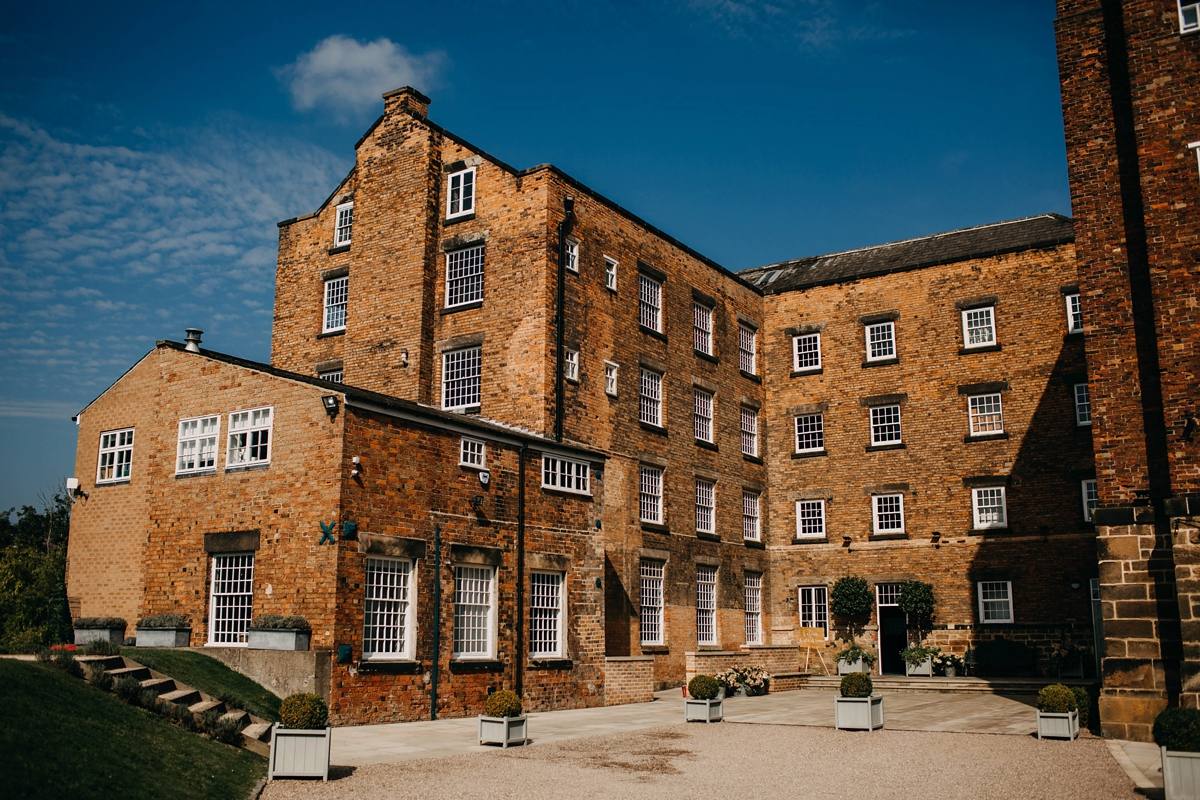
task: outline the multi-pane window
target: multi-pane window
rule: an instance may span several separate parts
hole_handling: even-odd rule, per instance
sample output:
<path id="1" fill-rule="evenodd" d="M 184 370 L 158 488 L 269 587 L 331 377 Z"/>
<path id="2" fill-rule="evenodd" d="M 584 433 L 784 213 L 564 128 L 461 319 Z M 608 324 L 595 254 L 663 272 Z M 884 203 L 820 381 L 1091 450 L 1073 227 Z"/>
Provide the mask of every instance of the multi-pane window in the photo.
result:
<path id="1" fill-rule="evenodd" d="M 829 629 L 828 622 L 827 586 L 813 586 L 811 587 L 799 587 L 798 607 L 800 628 L 821 628 L 824 632 L 824 638 L 828 638 Z"/>
<path id="2" fill-rule="evenodd" d="M 643 368 L 641 370 L 640 389 L 639 418 L 641 422 L 658 427 L 662 427 L 662 374 Z"/>
<path id="3" fill-rule="evenodd" d="M 470 303 L 481 302 L 484 298 L 483 288 L 485 247 L 481 245 L 453 251 L 446 254 L 446 307 L 453 307 Z"/>
<path id="4" fill-rule="evenodd" d="M 800 415 L 795 417 L 795 452 L 805 452 L 820 451 L 824 449 L 823 412 L 809 415 Z"/>
<path id="5" fill-rule="evenodd" d="M 825 508 L 825 499 L 796 500 L 796 538 L 826 537 Z"/>
<path id="6" fill-rule="evenodd" d="M 902 441 L 901 434 L 900 405 L 886 405 L 870 407 L 871 431 L 871 445 L 882 445 L 898 443 Z"/>
<path id="7" fill-rule="evenodd" d="M 662 287 L 661 283 L 639 272 L 639 324 L 643 327 L 656 332 L 662 333 L 662 317 L 661 313 Z"/>
<path id="8" fill-rule="evenodd" d="M 579 350 L 564 349 L 564 376 L 566 380 L 577 382 L 579 379 Z"/>
<path id="9" fill-rule="evenodd" d="M 713 321 L 713 309 L 706 305 L 694 301 L 693 306 L 694 327 L 693 332 L 693 343 L 695 351 L 708 355 L 713 355 L 713 341 L 712 337 Z"/>
<path id="10" fill-rule="evenodd" d="M 705 390 L 694 388 L 694 432 L 696 440 L 713 443 L 713 395 Z"/>
<path id="11" fill-rule="evenodd" d="M 904 527 L 903 494 L 898 494 L 872 495 L 873 513 L 873 525 L 875 534 L 904 533 Z"/>
<path id="12" fill-rule="evenodd" d="M 660 561 L 642 561 L 640 565 L 640 640 L 642 645 L 660 645 L 664 643 L 664 581 L 665 563 Z"/>
<path id="13" fill-rule="evenodd" d="M 486 658 L 492 656 L 493 636 L 494 598 L 493 588 L 494 567 L 461 565 L 455 567 L 453 658 Z"/>
<path id="14" fill-rule="evenodd" d="M 819 369 L 822 365 L 821 357 L 820 336 L 819 332 L 797 336 L 793 338 L 794 348 L 794 370 L 798 371 Z"/>
<path id="15" fill-rule="evenodd" d="M 1011 581 L 982 581 L 977 583 L 980 622 L 985 623 L 1010 623 L 1014 622 L 1012 603 Z"/>
<path id="16" fill-rule="evenodd" d="M 760 541 L 761 533 L 759 509 L 760 503 L 760 494 L 744 489 L 743 494 L 743 535 L 745 540 L 754 541 Z"/>
<path id="17" fill-rule="evenodd" d="M 964 345 L 966 348 L 981 347 L 995 344 L 996 340 L 994 317 L 994 308 L 989 306 L 981 308 L 964 310 L 962 314 L 962 318 Z"/>
<path id="18" fill-rule="evenodd" d="M 209 627 L 209 645 L 245 645 L 247 638 L 247 633 L 252 613 L 254 558 L 252 553 L 213 555 L 211 579 Z"/>
<path id="19" fill-rule="evenodd" d="M 739 369 L 743 372 L 750 374 L 756 374 L 756 355 L 757 333 L 756 329 L 740 323 L 739 328 Z"/>
<path id="20" fill-rule="evenodd" d="M 446 409 L 463 409 L 481 405 L 481 345 L 449 351 L 443 354 L 442 397 L 442 406 Z"/>
<path id="21" fill-rule="evenodd" d="M 969 396 L 969 416 L 970 432 L 971 436 L 999 433 L 1004 431 L 1001 393 Z"/>
<path id="22" fill-rule="evenodd" d="M 97 483 L 102 483 L 129 480 L 130 475 L 134 434 L 133 428 L 101 433 L 98 460 Z"/>
<path id="23" fill-rule="evenodd" d="M 535 657 L 560 657 L 564 656 L 563 643 L 563 594 L 564 574 L 560 572 L 536 572 L 530 572 L 530 656 Z"/>
<path id="24" fill-rule="evenodd" d="M 1069 333 L 1078 333 L 1083 331 L 1083 318 L 1081 302 L 1081 295 L 1077 293 L 1074 293 L 1065 295 L 1065 301 L 1067 321 L 1067 329 Z"/>
<path id="25" fill-rule="evenodd" d="M 974 488 L 972 492 L 973 518 L 974 529 L 1002 528 L 1007 525 L 1006 505 L 1006 489 L 1002 486 Z"/>
<path id="26" fill-rule="evenodd" d="M 1079 383 L 1073 385 L 1073 393 L 1075 413 L 1076 426 L 1089 426 L 1092 424 L 1089 386 L 1087 383 Z"/>
<path id="27" fill-rule="evenodd" d="M 605 256 L 605 284 L 608 289 L 615 292 L 617 289 L 617 272 L 618 262 L 612 258 Z"/>
<path id="28" fill-rule="evenodd" d="M 617 387 L 618 365 L 616 363 L 605 361 L 605 390 L 608 395 L 613 396 L 617 396 Z"/>
<path id="29" fill-rule="evenodd" d="M 183 420 L 179 422 L 176 473 L 181 474 L 214 469 L 218 447 L 219 427 L 219 415 Z"/>
<path id="30" fill-rule="evenodd" d="M 758 440 L 758 415 L 756 410 L 742 406 L 740 416 L 741 438 L 741 449 L 743 454 L 752 457 L 757 457 L 759 453 Z"/>
<path id="31" fill-rule="evenodd" d="M 345 276 L 325 281 L 323 333 L 346 329 L 348 295 L 348 276 Z"/>
<path id="32" fill-rule="evenodd" d="M 715 482 L 698 478 L 695 480 L 696 500 L 695 505 L 696 531 L 702 533 L 715 533 Z"/>
<path id="33" fill-rule="evenodd" d="M 1081 482 L 1081 488 L 1084 519 L 1087 522 L 1093 522 L 1093 512 L 1098 508 L 1099 504 L 1098 484 L 1095 479 L 1086 479 Z"/>
<path id="34" fill-rule="evenodd" d="M 1187 0 L 1179 0 L 1180 33 L 1187 33 L 1195 31 L 1200 31 L 1200 3 L 1190 2 Z"/>
<path id="35" fill-rule="evenodd" d="M 576 273 L 579 271 L 579 242 L 569 238 L 565 243 L 565 268 L 569 271 Z"/>
<path id="36" fill-rule="evenodd" d="M 749 645 L 762 644 L 762 619 L 761 608 L 762 574 L 755 572 L 746 572 L 744 578 L 744 615 L 745 643 Z"/>
<path id="37" fill-rule="evenodd" d="M 873 361 L 894 358 L 896 354 L 894 322 L 890 321 L 866 326 L 865 329 L 867 361 Z"/>
<path id="38" fill-rule="evenodd" d="M 471 168 L 451 174 L 447 180 L 447 218 L 453 218 L 470 214 L 474 212 L 475 182 L 475 168 Z"/>
<path id="39" fill-rule="evenodd" d="M 324 372 L 318 374 L 319 379 L 337 383 L 343 383 L 343 369 L 337 369 Z"/>
<path id="40" fill-rule="evenodd" d="M 582 494 L 590 494 L 590 466 L 589 462 L 547 455 L 543 455 L 542 487 Z"/>
<path id="41" fill-rule="evenodd" d="M 639 517 L 641 521 L 656 524 L 663 524 L 663 469 L 647 465 L 641 465 L 639 483 Z"/>
<path id="42" fill-rule="evenodd" d="M 460 465 L 469 467 L 484 468 L 486 465 L 486 455 L 487 449 L 484 441 L 467 437 L 462 437 L 460 444 Z"/>
<path id="43" fill-rule="evenodd" d="M 231 413 L 229 417 L 227 453 L 227 467 L 269 463 L 270 457 L 271 434 L 273 422 L 272 407 L 244 411 Z"/>
<path id="44" fill-rule="evenodd" d="M 717 644 L 716 627 L 716 603 L 717 567 L 708 565 L 696 565 L 696 627 L 697 643 L 703 645 Z"/>
<path id="45" fill-rule="evenodd" d="M 352 237 L 353 211 L 353 202 L 337 205 L 335 213 L 335 231 L 334 246 L 338 247 L 350 245 Z"/>
<path id="46" fill-rule="evenodd" d="M 412 561 L 389 558 L 367 557 L 364 587 L 363 660 L 396 660 L 412 658 L 412 629 L 414 616 L 411 606 Z"/>

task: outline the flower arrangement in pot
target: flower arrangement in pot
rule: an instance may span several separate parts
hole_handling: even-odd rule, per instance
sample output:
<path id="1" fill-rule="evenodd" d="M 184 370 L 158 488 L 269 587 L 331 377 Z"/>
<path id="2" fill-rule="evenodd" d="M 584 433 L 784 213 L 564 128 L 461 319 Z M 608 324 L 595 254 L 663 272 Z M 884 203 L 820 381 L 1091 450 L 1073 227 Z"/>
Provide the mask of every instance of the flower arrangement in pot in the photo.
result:
<path id="1" fill-rule="evenodd" d="M 899 653 L 905 663 L 907 676 L 933 676 L 934 658 L 940 654 L 940 648 L 917 645 L 912 645 Z"/>
<path id="2" fill-rule="evenodd" d="M 854 644 L 837 653 L 838 670 L 841 675 L 856 673 L 870 672 L 877 658 L 873 651 Z"/>
<path id="3" fill-rule="evenodd" d="M 1062 738 L 1073 740 L 1079 736 L 1079 719 L 1076 695 L 1071 689 L 1061 684 L 1054 684 L 1042 688 L 1037 695 L 1037 726 L 1038 738 Z"/>
<path id="4" fill-rule="evenodd" d="M 736 667 L 731 667 L 717 673 L 713 676 L 718 683 L 719 687 L 725 690 L 725 697 L 731 697 L 738 693 L 741 683 L 740 670 Z"/>
<path id="5" fill-rule="evenodd" d="M 762 665 L 756 665 L 739 669 L 739 683 L 747 696 L 759 696 L 768 694 L 771 676 Z"/>
<path id="6" fill-rule="evenodd" d="M 273 725 L 268 780 L 280 777 L 319 777 L 328 781 L 329 756 L 331 740 L 328 722 L 329 713 L 327 704 L 321 696 L 310 693 L 294 693 L 283 699 L 280 708 L 280 722 Z"/>
<path id="7" fill-rule="evenodd" d="M 884 724 L 883 709 L 883 697 L 873 693 L 873 684 L 867 673 L 848 673 L 842 678 L 839 690 L 839 695 L 835 697 L 835 725 L 837 729 L 870 731 L 882 728 Z"/>
<path id="8" fill-rule="evenodd" d="M 906 616 L 906 624 L 916 641 L 900 654 L 905 663 L 907 675 L 933 676 L 932 658 L 941 651 L 937 647 L 922 647 L 926 636 L 932 631 L 936 601 L 932 584 L 915 580 L 907 580 L 901 583 L 897 604 Z"/>
<path id="9" fill-rule="evenodd" d="M 479 744 L 500 744 L 504 749 L 513 744 L 524 744 L 528 742 L 527 716 L 522 713 L 523 705 L 520 696 L 511 690 L 501 689 L 490 694 L 485 703 L 484 714 L 479 716 Z"/>
<path id="10" fill-rule="evenodd" d="M 932 656 L 933 666 L 936 674 L 943 675 L 947 677 L 956 677 L 959 673 L 963 671 L 964 666 L 963 659 L 956 654 L 943 652 L 939 652 Z"/>
<path id="11" fill-rule="evenodd" d="M 863 663 L 858 655 L 866 651 L 857 647 L 855 631 L 868 620 L 872 603 L 872 595 L 868 584 L 864 579 L 853 576 L 844 576 L 835 582 L 829 593 L 829 609 L 835 616 L 844 619 L 850 640 L 851 646 L 838 655 L 838 674 L 863 671 Z M 868 670 L 873 662 L 873 658 L 866 663 Z"/>
<path id="12" fill-rule="evenodd" d="M 1091 651 L 1068 640 L 1064 640 L 1053 644 L 1050 655 L 1055 667 L 1057 677 L 1083 677 L 1083 667 L 1084 657 Z"/>
<path id="13" fill-rule="evenodd" d="M 707 675 L 695 675 L 687 685 L 688 697 L 684 699 L 685 721 L 702 721 L 707 723 L 723 721 L 723 701 L 725 697 L 726 688 L 721 685 L 715 677 Z"/>
<path id="14" fill-rule="evenodd" d="M 1168 798 L 1199 798 L 1200 792 L 1196 790 L 1200 785 L 1200 710 L 1176 707 L 1166 709 L 1157 716 L 1152 729 L 1153 737 L 1160 750 L 1165 792 Z"/>
<path id="15" fill-rule="evenodd" d="M 297 615 L 287 616 L 272 613 L 258 616 L 252 620 L 248 630 L 248 649 L 285 650 L 309 650 L 311 628 L 305 617 Z"/>

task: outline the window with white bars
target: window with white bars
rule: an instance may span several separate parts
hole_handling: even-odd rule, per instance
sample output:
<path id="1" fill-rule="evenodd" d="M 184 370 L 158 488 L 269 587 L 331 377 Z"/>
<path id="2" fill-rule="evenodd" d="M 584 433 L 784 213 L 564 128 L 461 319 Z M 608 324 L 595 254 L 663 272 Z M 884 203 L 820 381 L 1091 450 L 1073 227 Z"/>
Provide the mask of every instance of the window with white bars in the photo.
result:
<path id="1" fill-rule="evenodd" d="M 460 465 L 470 467 L 482 469 L 486 467 L 486 459 L 487 447 L 485 441 L 467 437 L 463 437 L 460 442 Z"/>
<path id="2" fill-rule="evenodd" d="M 451 410 L 469 408 L 481 405 L 481 345 L 448 351 L 443 354 L 442 396 L 442 408 Z"/>
<path id="3" fill-rule="evenodd" d="M 712 339 L 713 317 L 713 309 L 705 304 L 694 302 L 693 307 L 694 324 L 693 335 L 694 350 L 707 355 L 713 355 Z"/>
<path id="4" fill-rule="evenodd" d="M 1078 383 L 1073 386 L 1073 393 L 1075 413 L 1075 421 L 1077 426 L 1090 426 L 1092 422 L 1089 386 L 1087 383 Z"/>
<path id="5" fill-rule="evenodd" d="M 873 513 L 873 525 L 875 534 L 904 533 L 904 527 L 903 494 L 898 494 L 872 495 Z"/>
<path id="6" fill-rule="evenodd" d="M 739 324 L 739 369 L 743 372 L 750 374 L 756 374 L 756 354 L 757 330 L 744 324 Z"/>
<path id="7" fill-rule="evenodd" d="M 269 463 L 271 452 L 271 437 L 273 422 L 273 407 L 267 407 L 231 413 L 229 417 L 227 448 L 227 468 Z"/>
<path id="8" fill-rule="evenodd" d="M 824 447 L 823 413 L 807 415 L 800 415 L 795 417 L 795 452 L 807 452 L 822 451 Z"/>
<path id="9" fill-rule="evenodd" d="M 696 495 L 695 510 L 695 523 L 697 532 L 706 533 L 715 533 L 715 482 L 696 477 L 695 484 Z"/>
<path id="10" fill-rule="evenodd" d="M 798 605 L 799 625 L 803 628 L 821 628 L 824 632 L 824 638 L 828 639 L 829 632 L 828 615 L 827 586 L 811 586 L 809 587 L 798 587 Z"/>
<path id="11" fill-rule="evenodd" d="M 813 333 L 793 337 L 794 371 L 816 370 L 821 368 L 822 364 L 821 356 L 820 333 Z"/>
<path id="12" fill-rule="evenodd" d="M 1180 33 L 1188 33 L 1196 31 L 1200 31 L 1200 3 L 1190 2 L 1186 0 L 1179 0 L 1178 5 L 1179 9 L 1180 29 Z"/>
<path id="13" fill-rule="evenodd" d="M 655 371 L 641 368 L 639 412 L 639 418 L 641 422 L 658 427 L 663 427 L 662 414 L 662 386 L 663 376 Z"/>
<path id="14" fill-rule="evenodd" d="M 339 247 L 351 244 L 352 235 L 353 213 L 353 202 L 340 204 L 336 207 L 335 232 L 334 246 Z"/>
<path id="15" fill-rule="evenodd" d="M 337 369 L 319 373 L 317 378 L 336 383 L 343 383 L 343 369 Z"/>
<path id="16" fill-rule="evenodd" d="M 484 265 L 485 247 L 481 245 L 450 252 L 446 254 L 446 295 L 445 304 L 447 308 L 483 301 Z"/>
<path id="17" fill-rule="evenodd" d="M 542 486 L 546 488 L 581 494 L 590 494 L 590 466 L 589 462 L 548 455 L 543 455 Z"/>
<path id="18" fill-rule="evenodd" d="M 871 325 L 865 327 L 867 361 L 874 361 L 892 358 L 896 357 L 895 336 L 894 322 L 890 321 Z"/>
<path id="19" fill-rule="evenodd" d="M 568 349 L 564 348 L 564 378 L 569 381 L 575 382 L 579 382 L 579 365 L 580 359 L 578 350 Z"/>
<path id="20" fill-rule="evenodd" d="M 213 555 L 210 590 L 209 636 L 208 645 L 246 645 L 247 632 L 252 615 L 254 560 L 253 553 Z"/>
<path id="21" fill-rule="evenodd" d="M 537 658 L 560 658 L 565 656 L 563 644 L 563 596 L 564 574 L 560 572 L 548 572 L 532 571 L 530 575 L 530 656 Z"/>
<path id="22" fill-rule="evenodd" d="M 821 538 L 826 536 L 825 509 L 825 499 L 796 500 L 796 538 Z"/>
<path id="23" fill-rule="evenodd" d="M 743 406 L 740 415 L 741 437 L 741 448 L 744 455 L 755 457 L 759 455 L 758 438 L 758 414 L 756 410 Z"/>
<path id="24" fill-rule="evenodd" d="M 606 288 L 614 292 L 617 290 L 617 273 L 618 263 L 615 259 L 605 256 L 605 282 Z"/>
<path id="25" fill-rule="evenodd" d="M 494 638 L 493 634 L 494 602 L 493 582 L 495 569 L 490 566 L 459 565 L 455 567 L 454 617 L 453 640 L 453 657 L 457 659 L 486 658 L 492 657 Z"/>
<path id="26" fill-rule="evenodd" d="M 575 273 L 579 273 L 579 241 L 572 239 L 567 239 L 565 243 L 565 268 L 569 271 Z"/>
<path id="27" fill-rule="evenodd" d="M 1003 528 L 1007 526 L 1006 505 L 1006 491 L 1003 486 L 974 488 L 972 491 L 973 521 L 975 529 Z"/>
<path id="28" fill-rule="evenodd" d="M 447 218 L 450 219 L 471 214 L 475 209 L 474 203 L 475 193 L 475 177 L 476 171 L 474 167 L 448 175 L 447 180 Z"/>
<path id="29" fill-rule="evenodd" d="M 218 449 L 219 429 L 219 415 L 182 420 L 179 422 L 176 473 L 183 474 L 215 469 L 215 462 Z"/>
<path id="30" fill-rule="evenodd" d="M 962 311 L 962 320 L 964 343 L 965 348 L 983 347 L 995 344 L 996 340 L 994 317 L 994 307 L 989 307 L 970 309 Z"/>
<path id="31" fill-rule="evenodd" d="M 619 365 L 613 362 L 605 361 L 605 390 L 608 395 L 616 397 L 618 393 L 618 373 Z"/>
<path id="32" fill-rule="evenodd" d="M 665 563 L 660 561 L 641 561 L 640 566 L 640 640 L 642 645 L 662 645 L 665 640 L 664 607 L 664 581 Z"/>
<path id="33" fill-rule="evenodd" d="M 716 625 L 716 609 L 717 567 L 708 565 L 697 565 L 696 570 L 696 629 L 697 643 L 701 645 L 711 645 L 717 643 Z"/>
<path id="34" fill-rule="evenodd" d="M 1011 581 L 982 581 L 977 583 L 980 621 L 985 624 L 1010 623 L 1014 621 L 1012 602 Z"/>
<path id="35" fill-rule="evenodd" d="M 662 333 L 661 299 L 662 291 L 662 284 L 643 273 L 639 273 L 639 324 L 643 327 L 656 332 Z"/>
<path id="36" fill-rule="evenodd" d="M 696 440 L 713 443 L 713 394 L 699 388 L 694 388 L 694 431 Z"/>
<path id="37" fill-rule="evenodd" d="M 895 607 L 899 605 L 902 588 L 902 584 L 898 583 L 878 583 L 875 588 L 877 605 L 881 607 Z"/>
<path id="38" fill-rule="evenodd" d="M 412 561 L 389 558 L 367 557 L 364 587 L 363 660 L 399 660 L 412 658 L 412 652 L 414 615 L 411 610 L 410 585 L 412 574 Z"/>
<path id="39" fill-rule="evenodd" d="M 1081 486 L 1084 520 L 1087 522 L 1093 522 L 1093 514 L 1099 505 L 1098 484 L 1096 479 L 1086 479 L 1081 481 Z"/>
<path id="40" fill-rule="evenodd" d="M 1083 317 L 1081 303 L 1081 297 L 1079 293 L 1065 294 L 1065 301 L 1068 333 L 1079 333 L 1083 331 Z"/>
<path id="41" fill-rule="evenodd" d="M 1002 433 L 1004 430 L 1001 393 L 996 393 L 981 395 L 973 395 L 968 397 L 969 409 L 969 420 L 970 432 L 972 436 Z"/>
<path id="42" fill-rule="evenodd" d="M 346 329 L 348 294 L 348 277 L 345 276 L 325 281 L 323 333 Z"/>
<path id="43" fill-rule="evenodd" d="M 759 508 L 760 495 L 754 491 L 743 490 L 743 532 L 744 540 L 755 541 L 760 541 L 761 535 Z"/>
<path id="44" fill-rule="evenodd" d="M 898 443 L 902 441 L 901 434 L 900 405 L 875 406 L 870 409 L 872 445 L 882 445 Z"/>
<path id="45" fill-rule="evenodd" d="M 134 432 L 133 428 L 101 433 L 98 457 L 97 484 L 130 480 Z"/>
<path id="46" fill-rule="evenodd" d="M 755 572 L 746 572 L 744 578 L 744 620 L 745 642 L 748 645 L 762 644 L 762 619 L 761 608 L 762 574 Z"/>
<path id="47" fill-rule="evenodd" d="M 663 468 L 646 465 L 641 465 L 640 470 L 639 513 L 641 521 L 656 524 L 662 524 L 664 519 L 663 510 Z"/>

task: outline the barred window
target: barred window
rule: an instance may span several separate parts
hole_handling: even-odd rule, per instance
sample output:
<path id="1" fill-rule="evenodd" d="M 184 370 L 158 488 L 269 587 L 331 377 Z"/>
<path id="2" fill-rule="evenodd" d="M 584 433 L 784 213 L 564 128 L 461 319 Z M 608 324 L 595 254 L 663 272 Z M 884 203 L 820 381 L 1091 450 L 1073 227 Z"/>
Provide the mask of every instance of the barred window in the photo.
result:
<path id="1" fill-rule="evenodd" d="M 530 656 L 543 658 L 564 656 L 563 639 L 563 594 L 564 574 L 560 572 L 546 572 L 532 571 L 530 575 Z"/>
<path id="2" fill-rule="evenodd" d="M 468 215 L 474 212 L 475 178 L 476 169 L 474 167 L 449 175 L 447 182 L 447 219 Z"/>
<path id="3" fill-rule="evenodd" d="M 213 555 L 210 590 L 209 645 L 242 645 L 246 644 L 253 603 L 254 554 L 250 553 Z"/>
<path id="4" fill-rule="evenodd" d="M 661 304 L 662 284 L 643 273 L 639 273 L 639 324 L 643 327 L 656 332 L 662 333 Z"/>
<path id="5" fill-rule="evenodd" d="M 464 409 L 481 405 L 481 345 L 448 351 L 443 354 L 442 403 L 444 409 Z"/>
<path id="6" fill-rule="evenodd" d="M 452 307 L 481 301 L 485 298 L 483 292 L 485 247 L 481 245 L 446 253 L 446 307 Z"/>
<path id="7" fill-rule="evenodd" d="M 454 658 L 491 658 L 493 651 L 493 630 L 494 594 L 492 588 L 494 568 L 481 566 L 455 566 L 453 653 Z"/>
<path id="8" fill-rule="evenodd" d="M 1007 526 L 1005 495 L 1005 487 L 995 487 L 973 488 L 972 493 L 974 529 L 1000 528 Z"/>
<path id="9" fill-rule="evenodd" d="M 335 233 L 334 246 L 337 247 L 351 245 L 353 216 L 353 202 L 338 205 L 336 208 Z"/>
<path id="10" fill-rule="evenodd" d="M 1014 621 L 1012 605 L 1011 581 L 982 581 L 977 583 L 980 621 L 984 623 L 1010 623 Z"/>
<path id="11" fill-rule="evenodd" d="M 564 348 L 564 378 L 569 381 L 578 382 L 579 378 L 579 351 Z"/>
<path id="12" fill-rule="evenodd" d="M 903 494 L 888 494 L 886 495 L 875 495 L 872 498 L 873 505 L 874 533 L 879 534 L 904 532 Z"/>
<path id="13" fill-rule="evenodd" d="M 822 365 L 820 342 L 820 333 L 814 333 L 794 337 L 794 370 L 798 371 L 819 369 Z"/>
<path id="14" fill-rule="evenodd" d="M 348 276 L 325 281 L 324 325 L 323 331 L 328 332 L 346 329 L 348 294 Z"/>
<path id="15" fill-rule="evenodd" d="M 762 644 L 762 627 L 761 606 L 762 574 L 755 572 L 746 572 L 744 578 L 744 617 L 745 643 L 749 645 Z"/>
<path id="16" fill-rule="evenodd" d="M 969 396 L 969 418 L 970 432 L 972 436 L 1004 432 L 1001 393 Z"/>
<path id="17" fill-rule="evenodd" d="M 617 381 L 619 365 L 613 362 L 605 361 L 605 390 L 608 395 L 613 396 L 617 396 L 618 385 Z"/>
<path id="18" fill-rule="evenodd" d="M 640 468 L 640 483 L 639 512 L 641 521 L 657 524 L 663 524 L 663 469 L 643 464 Z"/>
<path id="19" fill-rule="evenodd" d="M 542 487 L 581 494 L 590 494 L 590 466 L 589 462 L 548 455 L 543 455 Z"/>
<path id="20" fill-rule="evenodd" d="M 962 319 L 964 342 L 964 347 L 969 348 L 986 346 L 994 344 L 996 340 L 994 322 L 994 308 L 988 307 L 966 310 L 962 311 Z"/>
<path id="21" fill-rule="evenodd" d="M 267 463 L 270 459 L 273 418 L 272 407 L 262 408 L 233 413 L 229 415 L 227 454 L 227 468 L 232 467 Z"/>
<path id="22" fill-rule="evenodd" d="M 206 417 L 181 420 L 179 424 L 176 473 L 183 474 L 215 469 L 215 461 L 218 448 L 219 428 L 219 416 L 214 415 Z"/>
<path id="23" fill-rule="evenodd" d="M 758 457 L 758 415 L 756 410 L 742 406 L 740 415 L 741 435 L 741 448 L 744 455 Z"/>
<path id="24" fill-rule="evenodd" d="M 828 639 L 829 632 L 828 619 L 827 586 L 812 586 L 810 587 L 799 587 L 798 607 L 800 628 L 821 628 L 824 632 L 824 638 Z"/>
<path id="25" fill-rule="evenodd" d="M 694 388 L 694 419 L 695 439 L 709 443 L 713 443 L 713 395 L 705 390 Z"/>
<path id="26" fill-rule="evenodd" d="M 896 356 L 894 322 L 892 321 L 866 326 L 865 330 L 867 351 L 867 361 L 872 361 L 892 358 Z"/>
<path id="27" fill-rule="evenodd" d="M 713 309 L 706 305 L 694 301 L 693 306 L 694 323 L 693 338 L 694 350 L 707 355 L 713 355 L 712 340 L 712 333 Z"/>
<path id="28" fill-rule="evenodd" d="M 715 533 L 715 482 L 698 478 L 695 481 L 696 496 L 695 511 L 696 523 L 696 532 Z"/>
<path id="29" fill-rule="evenodd" d="M 1078 333 L 1083 331 L 1083 318 L 1080 294 L 1075 293 L 1065 295 L 1065 302 L 1068 328 L 1067 326 L 1068 333 Z"/>
<path id="30" fill-rule="evenodd" d="M 887 405 L 870 408 L 871 423 L 872 445 L 879 445 L 897 443 L 902 441 L 901 436 L 900 405 Z"/>
<path id="31" fill-rule="evenodd" d="M 660 645 L 664 643 L 664 594 L 663 590 L 665 563 L 660 561 L 642 561 L 640 565 L 640 640 L 642 645 Z"/>
<path id="32" fill-rule="evenodd" d="M 643 368 L 641 370 L 639 413 L 639 418 L 641 422 L 658 427 L 663 427 L 662 412 L 662 384 L 663 376 L 656 372 Z"/>
<path id="33" fill-rule="evenodd" d="M 813 500 L 796 500 L 796 538 L 826 537 L 825 512 L 825 499 L 815 499 Z"/>
<path id="34" fill-rule="evenodd" d="M 484 441 L 466 437 L 462 437 L 460 444 L 460 465 L 465 466 L 483 469 L 486 463 L 486 455 L 487 447 Z"/>
<path id="35" fill-rule="evenodd" d="M 739 328 L 739 369 L 743 372 L 750 374 L 756 374 L 756 349 L 757 331 L 753 328 L 740 323 Z"/>
<path id="36" fill-rule="evenodd" d="M 1084 520 L 1087 522 L 1093 522 L 1093 514 L 1099 505 L 1098 484 L 1096 479 L 1086 479 L 1081 482 Z"/>
<path id="37" fill-rule="evenodd" d="M 343 369 L 337 369 L 317 374 L 319 379 L 329 381 L 335 383 L 343 383 Z"/>
<path id="38" fill-rule="evenodd" d="M 398 559 L 370 557 L 366 559 L 364 590 L 363 660 L 384 659 L 407 659 L 412 657 L 412 634 L 413 616 L 410 605 L 410 582 L 412 561 Z"/>
<path id="39" fill-rule="evenodd" d="M 796 452 L 807 452 L 824 450 L 823 413 L 808 415 L 795 416 L 795 444 Z"/>
<path id="40" fill-rule="evenodd" d="M 1089 385 L 1085 383 L 1074 384 L 1073 391 L 1075 410 L 1075 420 L 1077 426 L 1088 426 L 1092 425 Z"/>
<path id="41" fill-rule="evenodd" d="M 617 272 L 618 262 L 612 258 L 605 256 L 605 274 L 606 288 L 615 292 L 617 289 Z"/>
<path id="42" fill-rule="evenodd" d="M 754 541 L 760 541 L 761 537 L 759 510 L 760 494 L 744 489 L 743 494 L 743 534 L 745 540 Z"/>
<path id="43" fill-rule="evenodd" d="M 134 438 L 134 428 L 101 433 L 98 458 L 97 483 L 124 481 L 130 479 L 132 454 Z"/>
<path id="44" fill-rule="evenodd" d="M 696 627 L 697 643 L 703 645 L 717 644 L 716 627 L 716 602 L 717 568 L 709 565 L 697 565 L 696 570 L 697 595 L 696 602 Z"/>

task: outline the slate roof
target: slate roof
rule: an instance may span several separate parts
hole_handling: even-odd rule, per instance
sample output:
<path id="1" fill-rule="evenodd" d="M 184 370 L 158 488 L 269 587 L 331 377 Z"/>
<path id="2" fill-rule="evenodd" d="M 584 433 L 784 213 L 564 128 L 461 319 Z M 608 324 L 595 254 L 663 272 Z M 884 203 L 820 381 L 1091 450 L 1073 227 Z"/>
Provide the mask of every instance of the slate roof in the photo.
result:
<path id="1" fill-rule="evenodd" d="M 801 258 L 740 271 L 739 275 L 768 295 L 966 260 L 983 258 L 1019 251 L 1052 247 L 1074 241 L 1073 222 L 1069 217 L 1051 213 L 989 224 L 847 251 Z"/>

